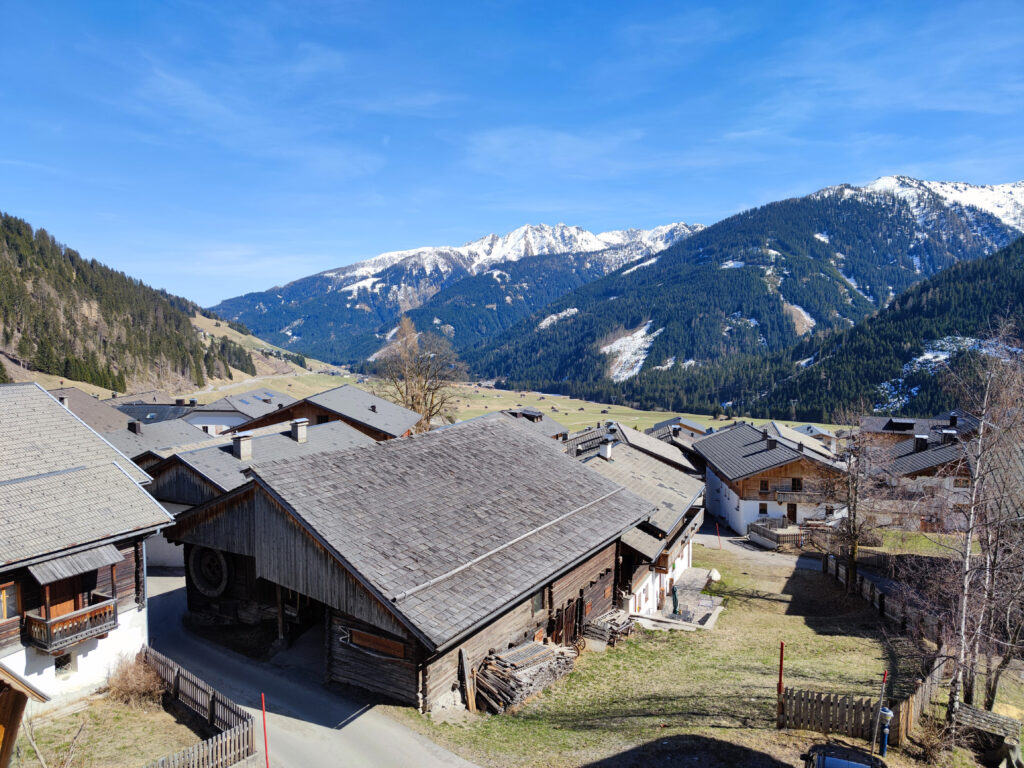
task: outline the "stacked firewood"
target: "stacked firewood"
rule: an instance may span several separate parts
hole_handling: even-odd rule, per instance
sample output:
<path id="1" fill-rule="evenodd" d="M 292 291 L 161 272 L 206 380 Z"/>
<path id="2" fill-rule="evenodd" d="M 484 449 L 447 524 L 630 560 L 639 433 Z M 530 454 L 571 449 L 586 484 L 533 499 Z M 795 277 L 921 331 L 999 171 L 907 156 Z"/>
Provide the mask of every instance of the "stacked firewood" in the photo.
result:
<path id="1" fill-rule="evenodd" d="M 478 706 L 496 714 L 521 704 L 532 695 L 573 670 L 574 658 L 562 652 L 556 652 L 549 646 L 537 645 L 546 652 L 532 653 L 525 658 L 510 651 L 504 656 L 493 653 L 487 656 L 475 673 L 474 678 Z"/>
<path id="2" fill-rule="evenodd" d="M 628 635 L 632 629 L 634 622 L 627 612 L 616 609 L 602 615 L 584 625 L 583 635 L 587 637 L 603 641 L 613 647 L 617 642 Z"/>

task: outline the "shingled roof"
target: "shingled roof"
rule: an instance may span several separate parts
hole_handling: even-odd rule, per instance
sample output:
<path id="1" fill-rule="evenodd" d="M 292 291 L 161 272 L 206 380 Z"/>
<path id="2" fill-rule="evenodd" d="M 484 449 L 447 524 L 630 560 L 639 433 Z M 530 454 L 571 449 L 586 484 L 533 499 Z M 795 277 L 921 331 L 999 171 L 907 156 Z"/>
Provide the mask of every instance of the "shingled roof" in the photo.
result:
<path id="1" fill-rule="evenodd" d="M 287 394 L 268 389 L 260 389 L 236 395 L 229 395 L 207 404 L 198 406 L 195 411 L 235 411 L 251 419 L 261 416 L 297 402 L 296 398 Z"/>
<path id="2" fill-rule="evenodd" d="M 694 450 L 702 456 L 718 475 L 729 480 L 737 480 L 776 467 L 804 459 L 838 470 L 843 468 L 841 462 L 829 459 L 817 452 L 807 450 L 799 451 L 796 444 L 778 436 L 774 437 L 775 447 L 770 449 L 762 431 L 746 423 L 737 424 L 701 438 L 694 442 Z"/>
<path id="3" fill-rule="evenodd" d="M 561 454 L 560 444 L 504 418 L 472 420 L 443 430 L 355 449 L 254 465 L 254 475 L 352 569 L 401 615 L 429 645 L 442 649 L 534 592 L 541 586 L 616 539 L 652 514 L 654 505 Z"/>
<path id="4" fill-rule="evenodd" d="M 367 426 L 395 437 L 400 437 L 413 428 L 421 419 L 421 415 L 352 385 L 343 385 L 309 397 L 307 401 Z"/>
<path id="5" fill-rule="evenodd" d="M 978 423 L 976 418 L 962 410 L 956 409 L 931 418 L 923 418 L 888 416 L 873 416 L 860 418 L 859 428 L 861 432 L 911 437 L 918 435 L 927 435 L 931 438 L 939 436 L 943 429 L 956 429 L 959 434 L 975 431 Z M 954 415 L 956 423 L 952 423 Z"/>
<path id="6" fill-rule="evenodd" d="M 104 433 L 103 437 L 127 456 L 135 458 L 148 451 L 164 450 L 214 439 L 211 435 L 185 421 L 178 419 L 141 425 L 141 432 L 133 432 L 127 428 Z"/>
<path id="7" fill-rule="evenodd" d="M 899 476 L 910 476 L 925 472 L 929 472 L 937 468 L 963 461 L 966 457 L 964 447 L 959 441 L 945 442 L 941 440 L 929 440 L 923 450 L 918 449 L 918 440 L 912 437 L 892 446 L 888 451 L 888 462 L 884 467 L 885 472 Z M 966 467 L 962 474 L 967 474 Z M 947 421 L 946 429 L 950 429 Z"/>
<path id="8" fill-rule="evenodd" d="M 251 437 L 252 459 L 244 462 L 234 457 L 232 441 L 217 440 L 215 445 L 178 453 L 149 469 L 156 477 L 164 465 L 176 460 L 187 465 L 223 490 L 228 491 L 241 486 L 246 480 L 244 471 L 254 464 L 327 451 L 337 451 L 376 443 L 371 438 L 342 422 L 331 422 L 326 424 L 307 427 L 307 439 L 305 443 L 299 443 L 290 436 L 290 425 L 284 430 L 279 424 L 273 433 Z"/>
<path id="9" fill-rule="evenodd" d="M 24 563 L 63 551 L 170 524 L 171 518 L 138 484 L 150 478 L 84 422 L 36 384 L 0 385 L 0 464 L 0 529 L 4 530 L 0 566 Z"/>
<path id="10" fill-rule="evenodd" d="M 65 397 L 67 407 L 71 411 L 94 430 L 100 433 L 126 428 L 131 419 L 112 405 L 110 400 L 102 401 L 75 387 L 67 387 L 50 390 L 50 394 L 59 400 Z"/>
<path id="11" fill-rule="evenodd" d="M 594 455 L 584 461 L 584 466 L 625 487 L 634 493 L 656 505 L 657 509 L 648 522 L 664 535 L 671 533 L 704 491 L 705 483 L 700 477 L 686 472 L 628 445 L 619 443 L 613 446 L 610 460 Z"/>

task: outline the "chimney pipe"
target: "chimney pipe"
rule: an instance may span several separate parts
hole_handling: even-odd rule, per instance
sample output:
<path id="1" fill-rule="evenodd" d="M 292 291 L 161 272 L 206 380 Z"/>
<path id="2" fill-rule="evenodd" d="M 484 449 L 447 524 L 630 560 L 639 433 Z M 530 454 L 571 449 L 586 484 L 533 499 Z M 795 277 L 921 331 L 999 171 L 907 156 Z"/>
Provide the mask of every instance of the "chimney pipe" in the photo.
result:
<path id="1" fill-rule="evenodd" d="M 370 407 L 371 412 L 377 413 L 377 408 L 376 404 L 371 404 Z"/>
<path id="2" fill-rule="evenodd" d="M 600 445 L 599 450 L 599 456 L 609 462 L 612 458 L 612 447 L 613 443 L 610 441 L 603 441 Z"/>
<path id="3" fill-rule="evenodd" d="M 914 441 L 915 439 L 914 450 L 916 452 L 921 452 L 926 450 L 928 446 L 928 435 L 915 435 Z"/>
<path id="4" fill-rule="evenodd" d="M 801 442 L 802 443 L 797 443 L 797 448 L 798 452 L 803 453 L 805 447 L 803 443 Z"/>
<path id="5" fill-rule="evenodd" d="M 291 438 L 297 443 L 301 444 L 307 442 L 307 431 L 308 419 L 304 418 L 300 418 L 291 422 Z"/>
<path id="6" fill-rule="evenodd" d="M 943 429 L 941 435 L 942 433 L 942 444 L 951 444 L 955 441 L 957 434 L 956 430 L 952 429 Z"/>
<path id="7" fill-rule="evenodd" d="M 949 419 L 949 423 L 951 427 L 956 427 L 958 423 L 958 415 L 952 412 Z"/>
<path id="8" fill-rule="evenodd" d="M 762 439 L 767 440 L 769 439 L 769 435 L 768 431 L 765 427 L 763 430 L 762 428 Z"/>
<path id="9" fill-rule="evenodd" d="M 176 398 L 175 403 L 176 406 L 184 406 L 186 402 L 185 398 Z"/>
<path id="10" fill-rule="evenodd" d="M 65 395 L 61 395 L 57 398 L 61 406 L 68 408 L 68 397 Z"/>
<path id="11" fill-rule="evenodd" d="M 252 434 L 248 432 L 233 435 L 232 444 L 232 451 L 235 458 L 241 461 L 248 461 L 252 459 Z"/>
<path id="12" fill-rule="evenodd" d="M 198 405 L 198 401 L 197 398 L 191 398 L 189 401 L 189 405 L 192 407 L 196 407 Z"/>
<path id="13" fill-rule="evenodd" d="M 767 449 L 775 449 L 777 445 L 777 440 L 774 438 L 766 437 L 767 445 Z"/>
<path id="14" fill-rule="evenodd" d="M 142 422 L 139 420 L 133 420 L 129 422 L 128 427 L 129 431 L 137 435 L 142 434 Z"/>

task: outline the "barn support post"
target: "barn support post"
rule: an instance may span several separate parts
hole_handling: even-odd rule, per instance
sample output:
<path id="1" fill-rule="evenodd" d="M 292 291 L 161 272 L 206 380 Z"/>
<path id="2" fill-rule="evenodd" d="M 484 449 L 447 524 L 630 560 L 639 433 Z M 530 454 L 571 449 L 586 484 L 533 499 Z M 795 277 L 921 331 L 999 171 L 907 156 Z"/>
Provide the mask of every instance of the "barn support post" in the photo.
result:
<path id="1" fill-rule="evenodd" d="M 275 584 L 276 592 L 277 624 L 277 637 L 278 643 L 284 639 L 284 609 L 282 595 L 282 590 L 280 584 Z"/>

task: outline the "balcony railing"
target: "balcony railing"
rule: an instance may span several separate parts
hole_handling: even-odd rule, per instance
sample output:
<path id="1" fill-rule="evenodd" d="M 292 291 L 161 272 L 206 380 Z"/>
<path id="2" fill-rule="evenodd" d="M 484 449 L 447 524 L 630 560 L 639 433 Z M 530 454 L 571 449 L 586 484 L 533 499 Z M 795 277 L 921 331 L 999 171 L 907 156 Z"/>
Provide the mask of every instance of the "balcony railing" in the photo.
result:
<path id="1" fill-rule="evenodd" d="M 819 491 L 811 490 L 791 491 L 793 490 L 775 490 L 774 495 L 775 501 L 782 503 L 818 503 L 825 500 L 825 494 Z"/>
<path id="2" fill-rule="evenodd" d="M 48 620 L 38 611 L 27 612 L 25 618 L 25 638 L 28 643 L 48 652 L 59 651 L 91 638 L 105 634 L 117 628 L 117 601 L 109 596 L 94 591 L 90 597 L 90 606 Z"/>

